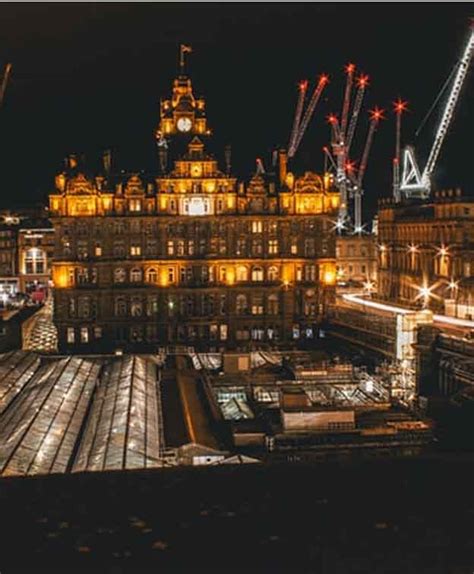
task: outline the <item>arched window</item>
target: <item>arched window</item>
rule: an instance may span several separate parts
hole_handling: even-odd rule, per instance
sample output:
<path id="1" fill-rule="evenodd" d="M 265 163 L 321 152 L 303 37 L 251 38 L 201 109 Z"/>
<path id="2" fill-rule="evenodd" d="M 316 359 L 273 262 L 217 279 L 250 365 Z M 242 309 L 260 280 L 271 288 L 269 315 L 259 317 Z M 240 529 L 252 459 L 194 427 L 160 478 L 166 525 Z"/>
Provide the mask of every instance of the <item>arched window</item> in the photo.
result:
<path id="1" fill-rule="evenodd" d="M 236 299 L 236 313 L 242 315 L 242 314 L 246 314 L 248 309 L 248 305 L 247 296 L 243 294 L 239 294 Z"/>
<path id="2" fill-rule="evenodd" d="M 248 281 L 248 268 L 245 266 L 243 266 L 242 265 L 237 267 L 237 281 L 245 282 Z"/>
<path id="3" fill-rule="evenodd" d="M 268 279 L 270 281 L 277 281 L 278 279 L 279 274 L 278 269 L 276 266 L 270 266 L 267 273 Z"/>
<path id="4" fill-rule="evenodd" d="M 125 316 L 127 313 L 127 308 L 126 301 L 124 297 L 117 297 L 115 300 L 115 315 L 118 316 Z"/>
<path id="5" fill-rule="evenodd" d="M 263 281 L 264 279 L 264 275 L 263 268 L 258 266 L 252 268 L 252 281 Z"/>
<path id="6" fill-rule="evenodd" d="M 268 314 L 275 315 L 279 313 L 279 304 L 278 295 L 276 294 L 272 294 L 268 296 L 267 305 L 267 310 Z"/>
<path id="7" fill-rule="evenodd" d="M 131 282 L 140 282 L 142 279 L 142 270 L 139 268 L 133 268 L 130 273 L 130 276 Z"/>
<path id="8" fill-rule="evenodd" d="M 121 268 L 116 268 L 114 271 L 114 282 L 117 283 L 124 283 L 126 278 L 126 273 L 125 269 Z"/>
<path id="9" fill-rule="evenodd" d="M 147 282 L 152 283 L 157 283 L 158 277 L 157 271 L 156 268 L 149 268 L 147 271 L 147 276 L 146 274 Z"/>
<path id="10" fill-rule="evenodd" d="M 222 282 L 226 282 L 227 280 L 227 271 L 226 267 L 221 267 L 220 270 L 220 281 Z"/>
<path id="11" fill-rule="evenodd" d="M 143 304 L 141 299 L 136 297 L 134 297 L 133 299 L 132 297 L 131 308 L 131 315 L 135 317 L 140 316 L 142 315 L 143 311 Z"/>

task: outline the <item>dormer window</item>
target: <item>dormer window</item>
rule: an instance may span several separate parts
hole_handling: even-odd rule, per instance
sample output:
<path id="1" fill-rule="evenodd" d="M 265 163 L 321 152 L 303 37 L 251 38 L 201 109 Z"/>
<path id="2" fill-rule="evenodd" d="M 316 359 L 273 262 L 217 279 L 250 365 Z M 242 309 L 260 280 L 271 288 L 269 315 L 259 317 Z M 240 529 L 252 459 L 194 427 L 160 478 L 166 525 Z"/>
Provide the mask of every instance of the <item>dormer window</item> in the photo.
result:
<path id="1" fill-rule="evenodd" d="M 132 212 L 140 212 L 142 208 L 141 201 L 140 199 L 130 199 L 129 202 L 129 211 Z"/>

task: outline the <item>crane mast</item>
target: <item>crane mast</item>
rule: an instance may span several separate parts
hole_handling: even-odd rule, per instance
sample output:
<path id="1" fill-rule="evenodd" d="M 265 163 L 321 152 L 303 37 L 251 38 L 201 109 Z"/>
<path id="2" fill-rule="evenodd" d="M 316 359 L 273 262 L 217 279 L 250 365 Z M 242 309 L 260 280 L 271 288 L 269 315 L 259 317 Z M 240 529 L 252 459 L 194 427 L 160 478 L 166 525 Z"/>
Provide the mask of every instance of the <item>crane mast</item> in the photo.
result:
<path id="1" fill-rule="evenodd" d="M 400 98 L 394 104 L 394 111 L 396 115 L 396 127 L 395 150 L 395 156 L 393 160 L 393 197 L 395 202 L 399 202 L 401 198 L 400 193 L 400 162 L 401 140 L 401 121 L 402 113 L 407 110 L 407 102 L 402 101 Z"/>
<path id="2" fill-rule="evenodd" d="M 339 216 L 339 221 L 341 225 L 345 222 L 348 212 L 348 194 L 346 176 L 346 148 L 337 117 L 331 114 L 328 118 L 328 121 L 332 128 L 332 141 L 331 143 L 336 161 L 336 185 L 340 194 Z"/>

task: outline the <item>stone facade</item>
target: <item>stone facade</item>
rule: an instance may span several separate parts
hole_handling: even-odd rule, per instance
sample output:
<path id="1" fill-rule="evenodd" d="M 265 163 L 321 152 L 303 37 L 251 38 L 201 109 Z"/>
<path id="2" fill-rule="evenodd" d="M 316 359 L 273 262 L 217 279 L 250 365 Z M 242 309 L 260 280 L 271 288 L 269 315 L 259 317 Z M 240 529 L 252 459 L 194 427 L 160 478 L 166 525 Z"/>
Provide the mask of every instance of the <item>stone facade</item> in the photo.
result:
<path id="1" fill-rule="evenodd" d="M 286 154 L 280 151 L 278 174 L 265 174 L 260 168 L 249 182 L 239 182 L 230 173 L 229 165 L 223 172 L 203 141 L 210 136 L 204 113 L 204 100 L 194 98 L 190 79 L 181 75 L 174 83 L 172 98 L 161 103 L 161 119 L 157 134 L 161 174 L 113 174 L 107 161 L 101 174 L 90 174 L 72 158 L 67 168 L 56 177 L 56 188 L 50 196 L 50 214 L 55 230 L 55 251 L 53 277 L 55 288 L 55 319 L 62 351 L 127 350 L 153 349 L 163 345 L 185 345 L 197 348 L 239 348 L 276 346 L 314 338 L 326 304 L 333 300 L 335 280 L 335 241 L 332 221 L 337 215 L 339 196 L 329 175 L 321 176 L 311 173 L 296 178 L 286 170 Z M 175 160 L 172 170 L 167 167 L 169 142 L 182 144 L 186 151 Z"/>

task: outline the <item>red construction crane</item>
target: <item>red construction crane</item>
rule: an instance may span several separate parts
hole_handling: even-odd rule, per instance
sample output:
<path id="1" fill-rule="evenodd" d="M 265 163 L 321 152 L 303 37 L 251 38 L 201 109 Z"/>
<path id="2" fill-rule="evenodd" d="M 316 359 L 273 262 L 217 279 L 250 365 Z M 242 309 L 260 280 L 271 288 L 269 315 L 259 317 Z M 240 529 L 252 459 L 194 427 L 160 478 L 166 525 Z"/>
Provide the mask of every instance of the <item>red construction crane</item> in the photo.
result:
<path id="1" fill-rule="evenodd" d="M 374 134 L 381 119 L 385 119 L 383 115 L 384 111 L 376 107 L 370 111 L 370 119 L 369 128 L 360 165 L 357 176 L 356 184 L 352 189 L 354 196 L 354 229 L 355 233 L 362 233 L 362 227 L 361 198 L 363 193 L 362 184 L 365 173 L 367 167 L 368 159 L 373 140 Z"/>
<path id="2" fill-rule="evenodd" d="M 295 145 L 299 130 L 301 118 L 303 110 L 304 102 L 308 85 L 308 81 L 304 80 L 299 83 L 299 93 L 298 98 L 292 130 L 288 147 L 288 156 L 291 157 L 294 155 L 296 150 Z"/>
<path id="3" fill-rule="evenodd" d="M 329 77 L 323 73 L 319 78 L 318 82 L 314 90 L 310 100 L 306 109 L 304 113 L 303 118 L 299 127 L 294 147 L 292 155 L 288 154 L 290 157 L 295 154 L 300 144 L 318 102 L 325 87 L 329 81 Z"/>
<path id="4" fill-rule="evenodd" d="M 353 139 L 359 115 L 362 105 L 364 94 L 369 82 L 369 76 L 361 74 L 357 80 L 357 85 L 358 89 L 356 95 L 353 109 L 346 137 L 346 142 L 347 154 L 349 155 L 351 146 Z"/>
<path id="5" fill-rule="evenodd" d="M 394 111 L 396 115 L 396 130 L 395 151 L 395 155 L 393 161 L 393 196 L 395 201 L 398 202 L 401 200 L 400 187 L 400 166 L 401 134 L 401 119 L 402 115 L 407 109 L 407 102 L 399 99 L 393 103 Z"/>

